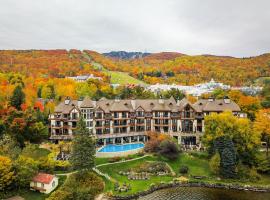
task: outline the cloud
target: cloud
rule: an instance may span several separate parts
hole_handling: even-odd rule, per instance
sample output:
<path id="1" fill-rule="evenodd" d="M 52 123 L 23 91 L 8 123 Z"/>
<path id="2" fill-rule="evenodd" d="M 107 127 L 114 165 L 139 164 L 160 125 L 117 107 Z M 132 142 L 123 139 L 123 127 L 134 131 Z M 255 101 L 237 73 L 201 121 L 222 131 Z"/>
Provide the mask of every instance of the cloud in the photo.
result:
<path id="1" fill-rule="evenodd" d="M 54 49 L 65 48 L 90 49 L 102 52 L 114 50 L 159 52 L 164 51 L 176 51 L 188 54 L 208 54 L 241 56 L 250 56 L 270 52 L 270 22 L 270 12 L 268 11 L 270 4 L 268 0 L 230 0 L 224 1 L 208 0 L 96 0 L 12 0 L 0 2 L 0 49 Z"/>

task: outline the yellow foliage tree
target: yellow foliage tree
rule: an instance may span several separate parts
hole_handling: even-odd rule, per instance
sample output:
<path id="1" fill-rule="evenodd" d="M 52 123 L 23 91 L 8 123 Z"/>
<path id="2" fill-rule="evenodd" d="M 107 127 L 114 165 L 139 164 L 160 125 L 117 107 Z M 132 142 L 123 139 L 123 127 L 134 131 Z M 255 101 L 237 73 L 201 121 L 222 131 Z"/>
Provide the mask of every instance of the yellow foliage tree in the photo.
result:
<path id="1" fill-rule="evenodd" d="M 266 142 L 267 152 L 266 150 L 267 157 L 268 155 L 269 146 L 270 140 L 270 109 L 262 109 L 256 114 L 256 118 L 254 124 L 254 129 L 258 131 L 262 136 L 262 137 Z"/>
<path id="2" fill-rule="evenodd" d="M 0 191 L 3 190 L 4 190 L 12 183 L 15 178 L 14 172 L 12 166 L 12 162 L 10 158 L 4 156 L 0 156 Z"/>

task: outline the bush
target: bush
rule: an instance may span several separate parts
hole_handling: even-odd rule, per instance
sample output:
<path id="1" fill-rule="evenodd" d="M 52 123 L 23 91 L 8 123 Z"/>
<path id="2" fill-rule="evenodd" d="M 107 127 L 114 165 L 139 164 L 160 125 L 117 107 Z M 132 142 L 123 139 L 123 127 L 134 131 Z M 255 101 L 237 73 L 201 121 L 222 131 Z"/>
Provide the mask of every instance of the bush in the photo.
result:
<path id="1" fill-rule="evenodd" d="M 142 151 L 136 154 L 140 157 L 145 155 L 146 154 Z"/>
<path id="2" fill-rule="evenodd" d="M 216 153 L 210 160 L 209 164 L 210 166 L 211 171 L 215 174 L 218 175 L 220 170 L 220 157 L 219 153 Z"/>
<path id="3" fill-rule="evenodd" d="M 128 155 L 128 156 L 124 158 L 127 160 L 129 160 L 134 158 L 133 155 Z"/>
<path id="4" fill-rule="evenodd" d="M 237 171 L 238 177 L 244 180 L 254 181 L 255 182 L 261 179 L 261 177 L 257 172 L 257 170 L 253 167 L 254 168 L 249 168 L 249 167 L 240 163 L 237 167 Z"/>
<path id="5" fill-rule="evenodd" d="M 108 161 L 112 163 L 115 162 L 117 162 L 121 160 L 121 157 L 112 157 L 111 159 L 110 157 Z"/>
<path id="6" fill-rule="evenodd" d="M 178 158 L 180 152 L 179 148 L 177 144 L 171 140 L 167 139 L 162 142 L 161 143 L 159 147 L 160 151 L 159 149 L 159 154 L 169 159 L 170 160 L 174 160 Z"/>
<path id="7" fill-rule="evenodd" d="M 181 166 L 180 165 L 179 172 L 179 173 L 184 174 L 188 174 L 189 170 L 189 167 L 185 165 Z"/>
<path id="8" fill-rule="evenodd" d="M 50 197 L 46 200 L 54 200 L 65 199 L 69 200 L 74 199 L 86 200 L 90 199 L 94 199 L 95 196 L 103 191 L 104 187 L 104 183 L 103 180 L 94 173 L 89 171 L 82 171 L 77 173 L 69 175 L 63 186 L 56 191 L 52 193 Z"/>

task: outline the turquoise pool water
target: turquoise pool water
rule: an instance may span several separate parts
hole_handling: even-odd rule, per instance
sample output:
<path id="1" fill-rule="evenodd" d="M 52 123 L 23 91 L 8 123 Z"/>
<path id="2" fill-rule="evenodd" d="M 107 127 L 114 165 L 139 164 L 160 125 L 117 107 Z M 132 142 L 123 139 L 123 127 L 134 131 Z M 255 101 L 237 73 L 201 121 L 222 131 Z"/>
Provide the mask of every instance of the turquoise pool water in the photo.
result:
<path id="1" fill-rule="evenodd" d="M 122 152 L 126 151 L 133 150 L 145 147 L 143 143 L 133 143 L 131 144 L 115 145 L 113 144 L 102 147 L 98 152 Z"/>

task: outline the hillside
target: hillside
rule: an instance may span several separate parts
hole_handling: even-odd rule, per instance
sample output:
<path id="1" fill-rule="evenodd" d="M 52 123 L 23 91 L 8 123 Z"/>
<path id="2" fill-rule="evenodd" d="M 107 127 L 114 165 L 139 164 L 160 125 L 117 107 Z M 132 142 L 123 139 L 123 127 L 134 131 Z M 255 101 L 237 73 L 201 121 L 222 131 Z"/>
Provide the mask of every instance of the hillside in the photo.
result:
<path id="1" fill-rule="evenodd" d="M 130 83 L 136 83 L 140 84 L 144 82 L 150 84 L 160 83 L 193 84 L 209 81 L 211 78 L 228 84 L 237 86 L 253 84 L 258 78 L 270 76 L 270 54 L 266 54 L 254 57 L 246 58 L 237 58 L 226 56 L 203 55 L 199 56 L 191 56 L 173 52 L 163 52 L 144 55 L 140 52 L 127 52 L 115 53 L 119 56 L 117 59 L 109 57 L 94 51 L 88 50 L 81 51 L 73 49 L 73 50 L 6 50 L 0 51 L 0 72 L 5 73 L 16 72 L 26 76 L 30 76 L 38 78 L 62 78 L 60 77 L 88 74 L 92 73 L 97 76 L 103 77 L 104 81 L 123 84 Z M 96 62 L 102 66 L 101 69 L 92 65 Z M 135 58 L 140 54 L 140 58 Z"/>
<path id="2" fill-rule="evenodd" d="M 154 54 L 138 59 L 112 59 L 92 51 L 90 51 L 91 56 L 109 70 L 116 71 L 126 72 L 130 75 L 143 81 L 150 84 L 161 83 L 176 83 L 189 85 L 208 81 L 212 78 L 218 81 L 224 82 L 224 83 L 236 86 L 253 84 L 256 79 L 260 77 L 270 76 L 270 54 L 264 54 L 259 56 L 247 58 L 237 58 L 226 56 L 203 55 L 199 56 L 192 56 L 174 53 L 175 54 L 167 53 Z"/>

